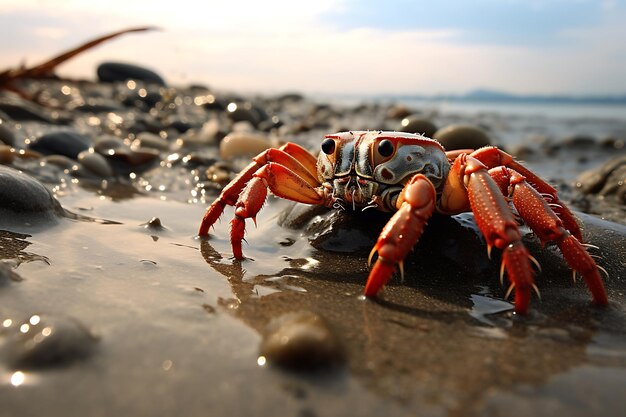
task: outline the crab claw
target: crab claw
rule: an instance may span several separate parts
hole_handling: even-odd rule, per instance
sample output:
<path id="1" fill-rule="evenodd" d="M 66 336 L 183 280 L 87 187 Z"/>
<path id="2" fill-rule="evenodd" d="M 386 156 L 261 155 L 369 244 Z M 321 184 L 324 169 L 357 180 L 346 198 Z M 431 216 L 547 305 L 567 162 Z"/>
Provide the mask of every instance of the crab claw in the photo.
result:
<path id="1" fill-rule="evenodd" d="M 435 208 L 436 192 L 431 182 L 423 174 L 416 174 L 405 187 L 399 198 L 400 209 L 392 217 L 383 229 L 369 257 L 370 262 L 374 253 L 378 252 L 378 258 L 369 275 L 364 292 L 367 297 L 374 297 L 389 280 L 394 272 L 397 264 L 402 269 L 402 262 L 407 254 L 417 242 L 423 231 L 427 221 Z"/>

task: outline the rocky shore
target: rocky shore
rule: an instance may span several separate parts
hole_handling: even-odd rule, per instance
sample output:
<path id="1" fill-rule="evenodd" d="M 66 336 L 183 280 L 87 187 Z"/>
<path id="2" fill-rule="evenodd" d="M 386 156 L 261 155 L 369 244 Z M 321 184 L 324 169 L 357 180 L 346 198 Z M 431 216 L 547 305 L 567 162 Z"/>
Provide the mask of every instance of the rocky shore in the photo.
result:
<path id="1" fill-rule="evenodd" d="M 468 116 L 390 102 L 320 102 L 296 93 L 273 96 L 253 96 L 200 86 L 171 87 L 155 71 L 127 64 L 105 63 L 96 70 L 98 82 L 60 80 L 21 80 L 21 95 L 0 91 L 0 415 L 260 415 L 329 416 L 353 413 L 360 415 L 618 415 L 624 407 L 622 388 L 626 383 L 626 126 L 625 120 L 558 120 L 487 113 Z M 271 198 L 246 236 L 245 261 L 233 260 L 229 241 L 228 210 L 208 240 L 195 238 L 204 209 L 254 154 L 292 140 L 315 152 L 324 134 L 347 130 L 397 130 L 431 135 L 449 149 L 475 148 L 489 144 L 501 146 L 559 189 L 561 199 L 577 212 L 594 256 L 605 270 L 610 306 L 604 309 L 593 307 L 583 282 L 572 282 L 571 273 L 555 247 L 543 248 L 526 228 L 524 240 L 543 268 L 536 276 L 542 299 L 533 299 L 529 317 L 516 317 L 499 281 L 499 258 L 490 261 L 472 216 L 435 217 L 405 266 L 405 279 L 394 278 L 378 302 L 360 298 L 368 271 L 367 255 L 388 217 L 382 213 L 351 214 L 292 204 Z"/>

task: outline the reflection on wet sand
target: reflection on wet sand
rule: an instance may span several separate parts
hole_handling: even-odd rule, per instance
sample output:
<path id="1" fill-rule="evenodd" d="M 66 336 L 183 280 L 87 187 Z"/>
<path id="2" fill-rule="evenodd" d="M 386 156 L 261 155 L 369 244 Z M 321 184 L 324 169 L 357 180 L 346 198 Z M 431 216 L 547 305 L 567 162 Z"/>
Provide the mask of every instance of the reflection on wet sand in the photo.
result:
<path id="1" fill-rule="evenodd" d="M 245 266 L 252 260 L 238 261 L 224 258 L 206 238 L 200 241 L 201 253 L 207 263 L 229 281 L 234 298 L 220 301 L 220 306 L 262 334 L 271 320 L 293 311 L 311 311 L 327 320 L 337 331 L 346 347 L 348 370 L 374 391 L 411 405 L 430 404 L 445 407 L 453 416 L 481 410 L 490 396 L 501 390 L 507 392 L 523 384 L 542 386 L 554 376 L 589 362 L 587 349 L 599 332 L 616 331 L 616 322 L 626 324 L 623 311 L 594 309 L 582 287 L 571 288 L 570 273 L 552 250 L 538 255 L 543 267 L 541 286 L 545 301 L 533 300 L 533 313 L 528 317 L 519 317 L 512 313 L 510 304 L 496 298 L 504 293 L 497 283 L 497 259 L 489 263 L 471 219 L 434 219 L 432 227 L 406 264 L 404 282 L 390 285 L 379 300 L 365 300 L 360 296 L 367 271 L 365 252 L 357 255 L 311 249 L 310 256 L 317 260 L 315 268 L 304 270 L 297 266 L 304 261 L 291 253 L 288 246 L 283 249 L 290 262 L 288 267 L 278 266 L 271 281 L 266 275 L 246 276 Z M 375 236 L 370 224 L 333 217 L 332 232 L 324 239 L 316 232 L 311 239 L 315 245 L 336 247 L 338 238 L 351 242 L 351 236 Z M 301 292 L 280 288 L 279 282 L 303 288 Z M 262 295 L 255 289 L 261 284 L 275 290 Z M 531 252 L 542 251 L 538 244 L 530 242 Z M 220 250 L 229 253 L 230 247 L 222 246 Z M 313 222 L 324 223 L 318 216 Z"/>

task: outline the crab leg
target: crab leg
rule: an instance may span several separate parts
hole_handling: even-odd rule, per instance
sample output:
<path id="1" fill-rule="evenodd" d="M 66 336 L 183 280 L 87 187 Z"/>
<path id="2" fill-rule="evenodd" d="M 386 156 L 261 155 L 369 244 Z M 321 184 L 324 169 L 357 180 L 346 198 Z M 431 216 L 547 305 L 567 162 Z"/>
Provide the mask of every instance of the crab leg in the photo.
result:
<path id="1" fill-rule="evenodd" d="M 383 229 L 370 255 L 370 260 L 374 253 L 378 251 L 378 258 L 369 275 L 365 288 L 365 295 L 369 297 L 375 296 L 391 277 L 397 264 L 399 265 L 402 273 L 402 263 L 407 254 L 414 246 L 423 232 L 424 228 L 434 209 L 436 200 L 436 192 L 432 183 L 423 174 L 416 174 L 404 188 L 398 199 L 398 210 Z"/>
<path id="2" fill-rule="evenodd" d="M 542 245 L 550 241 L 555 242 L 563 254 L 566 261 L 571 268 L 582 275 L 592 295 L 593 302 L 598 305 L 607 305 L 608 301 L 605 289 L 597 266 L 592 258 L 578 239 L 563 227 L 563 223 L 540 194 L 531 186 L 527 183 L 523 175 L 513 170 L 502 167 L 488 171 L 502 189 L 507 190 L 512 199 L 513 203 L 519 214 L 541 241 Z"/>
<path id="3" fill-rule="evenodd" d="M 533 271 L 530 261 L 530 254 L 521 241 L 521 236 L 513 214 L 506 200 L 499 187 L 489 174 L 485 166 L 481 162 L 469 155 L 460 155 L 459 167 L 463 169 L 462 176 L 467 188 L 470 205 L 479 228 L 486 239 L 489 251 L 494 246 L 502 250 L 502 261 L 511 282 L 510 290 L 515 288 L 515 311 L 523 314 L 527 313 L 532 289 L 535 288 L 533 276 Z M 449 175 L 458 175 L 458 173 L 452 173 Z"/>
<path id="4" fill-rule="evenodd" d="M 559 201 L 556 190 L 543 180 L 518 162 L 509 154 L 495 147 L 484 147 L 469 154 L 484 164 L 488 169 L 500 166 L 505 166 L 514 170 L 521 174 L 532 187 L 545 197 L 551 205 L 553 211 L 562 221 L 565 228 L 577 239 L 581 242 L 583 242 L 580 228 L 573 214 L 564 204 Z"/>
<path id="5" fill-rule="evenodd" d="M 319 186 L 319 182 L 311 170 L 311 159 L 316 159 L 307 151 L 298 145 L 289 143 L 278 149 L 271 148 L 262 152 L 254 158 L 252 162 L 231 181 L 222 191 L 220 195 L 208 208 L 202 220 L 198 234 L 200 236 L 208 236 L 210 227 L 218 220 L 227 204 L 231 206 L 235 204 L 239 195 L 245 186 L 252 178 L 254 173 L 267 163 L 272 162 L 276 162 L 286 167 L 299 176 L 312 187 Z"/>
<path id="6" fill-rule="evenodd" d="M 243 259 L 242 242 L 245 232 L 245 218 L 252 218 L 256 225 L 256 216 L 266 200 L 268 188 L 275 196 L 303 203 L 320 205 L 325 203 L 325 193 L 310 185 L 308 181 L 285 166 L 277 163 L 269 162 L 256 171 L 241 193 L 235 205 L 235 215 L 231 221 L 231 232 L 230 236 L 234 257 L 238 259 Z"/>

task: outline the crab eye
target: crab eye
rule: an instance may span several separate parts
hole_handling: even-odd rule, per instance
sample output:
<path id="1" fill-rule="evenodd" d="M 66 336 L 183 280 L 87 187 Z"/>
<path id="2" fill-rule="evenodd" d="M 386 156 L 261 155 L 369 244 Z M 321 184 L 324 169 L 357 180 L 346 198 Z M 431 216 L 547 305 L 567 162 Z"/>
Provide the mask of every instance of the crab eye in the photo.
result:
<path id="1" fill-rule="evenodd" d="M 321 145 L 321 149 L 325 154 L 329 155 L 333 153 L 335 149 L 335 142 L 334 140 L 329 138 L 329 139 L 324 140 Z"/>
<path id="2" fill-rule="evenodd" d="M 386 157 L 390 156 L 392 155 L 394 151 L 394 147 L 393 143 L 389 140 L 387 139 L 383 139 L 378 145 L 378 151 L 381 156 Z"/>

